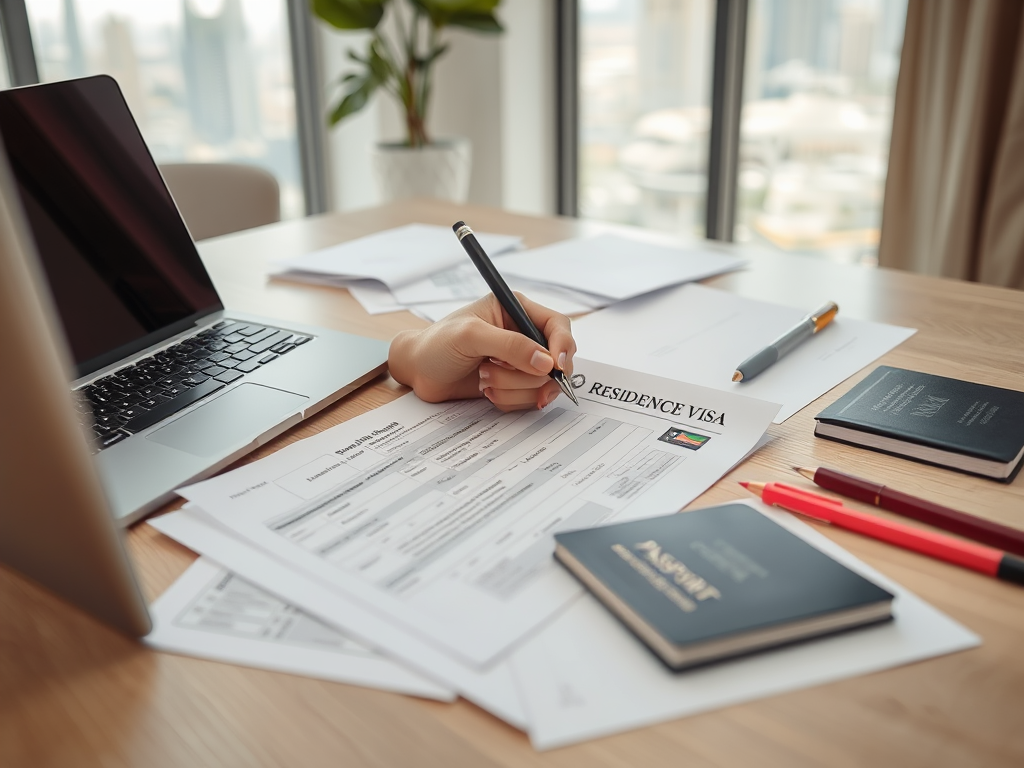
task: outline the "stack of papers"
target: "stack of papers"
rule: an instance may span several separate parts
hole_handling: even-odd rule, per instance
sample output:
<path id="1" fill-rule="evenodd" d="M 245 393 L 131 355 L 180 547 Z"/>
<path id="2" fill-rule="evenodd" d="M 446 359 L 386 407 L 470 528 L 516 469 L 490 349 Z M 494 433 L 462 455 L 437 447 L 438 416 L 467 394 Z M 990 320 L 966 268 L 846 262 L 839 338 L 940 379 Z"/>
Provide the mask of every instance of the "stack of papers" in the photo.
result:
<path id="1" fill-rule="evenodd" d="M 568 241 L 520 253 L 512 253 L 522 246 L 520 237 L 476 232 L 477 238 L 513 290 L 522 292 L 535 301 L 564 314 L 574 315 L 605 307 L 617 301 L 683 282 L 698 280 L 741 267 L 743 260 L 709 251 L 661 246 L 610 235 Z M 370 315 L 406 310 L 434 322 L 490 292 L 449 227 L 414 224 L 371 235 L 277 263 L 276 278 L 347 288 Z"/>
<path id="2" fill-rule="evenodd" d="M 844 562 L 897 593 L 895 623 L 681 675 L 669 675 L 552 560 L 554 532 L 677 512 L 755 448 L 779 408 L 772 403 L 579 359 L 573 375 L 579 409 L 562 396 L 543 411 L 502 413 L 483 400 L 428 405 L 410 395 L 223 475 L 180 490 L 190 505 L 149 523 L 230 571 L 206 574 L 157 606 L 157 627 L 173 627 L 179 651 L 189 652 L 179 634 L 200 626 L 217 639 L 219 657 L 229 659 L 225 636 L 252 642 L 259 635 L 281 638 L 279 646 L 326 635 L 323 628 L 280 632 L 281 623 L 307 613 L 344 634 L 355 670 L 355 654 L 409 675 L 381 686 L 441 698 L 453 690 L 529 734 L 537 748 L 552 747 L 757 697 L 901 664 L 977 644 L 976 637 L 898 586 L 890 584 L 799 522 L 782 515 L 784 524 L 820 547 L 841 552 Z M 237 607 L 211 619 L 196 606 L 225 610 L 217 579 L 248 581 Z M 678 441 L 681 432 L 705 438 Z M 155 644 L 176 647 L 163 636 Z M 373 684 L 365 674 L 353 683 Z"/>

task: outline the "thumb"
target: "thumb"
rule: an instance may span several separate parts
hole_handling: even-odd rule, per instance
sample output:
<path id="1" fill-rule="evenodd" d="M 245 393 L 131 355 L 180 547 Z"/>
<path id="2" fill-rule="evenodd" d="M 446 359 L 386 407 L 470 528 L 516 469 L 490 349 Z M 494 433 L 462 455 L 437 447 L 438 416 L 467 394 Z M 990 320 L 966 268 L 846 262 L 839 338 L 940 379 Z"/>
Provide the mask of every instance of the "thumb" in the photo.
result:
<path id="1" fill-rule="evenodd" d="M 482 320 L 474 325 L 464 337 L 464 352 L 473 357 L 499 359 L 524 372 L 536 375 L 544 375 L 550 372 L 554 365 L 553 358 L 544 347 L 518 332 L 501 329 Z"/>

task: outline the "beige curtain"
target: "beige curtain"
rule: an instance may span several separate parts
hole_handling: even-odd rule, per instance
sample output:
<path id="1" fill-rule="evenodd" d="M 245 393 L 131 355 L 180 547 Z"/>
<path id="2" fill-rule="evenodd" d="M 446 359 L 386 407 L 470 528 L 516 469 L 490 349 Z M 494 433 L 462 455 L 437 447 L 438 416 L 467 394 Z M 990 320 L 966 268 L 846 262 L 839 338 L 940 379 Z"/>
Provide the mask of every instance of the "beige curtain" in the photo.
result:
<path id="1" fill-rule="evenodd" d="M 1024 289 L 1024 2 L 1017 0 L 910 0 L 895 101 L 893 131 L 885 194 L 879 259 L 880 265 Z"/>

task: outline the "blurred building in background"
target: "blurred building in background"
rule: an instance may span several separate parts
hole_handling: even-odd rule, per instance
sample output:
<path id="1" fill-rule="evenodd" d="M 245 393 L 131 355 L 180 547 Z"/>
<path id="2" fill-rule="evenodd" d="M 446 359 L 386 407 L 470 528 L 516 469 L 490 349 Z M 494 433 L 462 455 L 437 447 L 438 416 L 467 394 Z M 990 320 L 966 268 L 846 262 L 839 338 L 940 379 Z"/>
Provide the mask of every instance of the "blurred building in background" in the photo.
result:
<path id="1" fill-rule="evenodd" d="M 748 20 L 735 239 L 794 251 L 818 254 L 845 261 L 870 262 L 876 258 L 893 101 L 907 0 L 751 0 Z M 581 155 L 580 208 L 583 216 L 700 236 L 704 234 L 714 3 L 709 0 L 583 0 L 581 12 Z"/>
<path id="2" fill-rule="evenodd" d="M 116 78 L 157 162 L 244 162 L 264 167 L 277 177 L 282 190 L 282 215 L 287 218 L 301 216 L 304 212 L 285 0 L 27 0 L 27 4 L 40 76 L 45 82 L 104 72 Z"/>

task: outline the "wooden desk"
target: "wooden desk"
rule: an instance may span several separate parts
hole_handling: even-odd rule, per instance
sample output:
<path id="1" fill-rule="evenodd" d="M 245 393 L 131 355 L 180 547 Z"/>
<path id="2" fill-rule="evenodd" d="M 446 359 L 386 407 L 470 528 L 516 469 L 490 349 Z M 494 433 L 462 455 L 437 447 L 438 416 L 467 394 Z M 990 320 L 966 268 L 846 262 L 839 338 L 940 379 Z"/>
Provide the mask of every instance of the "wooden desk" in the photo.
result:
<path id="1" fill-rule="evenodd" d="M 1024 590 L 840 531 L 825 531 L 836 541 L 983 636 L 984 646 L 967 652 L 738 706 L 548 753 L 535 753 L 524 735 L 463 700 L 449 706 L 361 688 L 151 652 L 94 622 L 7 571 L 0 571 L 0 766 L 320 766 L 578 766 L 684 765 L 689 766 L 911 766 L 1024 765 Z M 852 316 L 912 326 L 920 330 L 882 362 L 1024 389 L 1024 294 L 1003 289 L 765 253 L 748 270 L 714 280 L 710 284 L 750 296 L 811 308 L 832 297 Z M 536 219 L 488 209 L 419 202 L 285 223 L 208 242 L 200 250 L 226 303 L 233 308 L 387 339 L 400 329 L 424 325 L 407 313 L 370 317 L 343 291 L 267 281 L 267 262 L 414 220 L 446 225 L 463 216 L 479 230 L 520 233 L 531 247 L 592 231 L 596 225 L 565 219 Z M 777 439 L 695 502 L 699 506 L 743 497 L 735 480 L 797 479 L 789 469 L 793 464 L 838 466 L 1024 529 L 1024 479 L 1004 485 L 812 438 L 812 416 L 863 377 L 859 374 L 771 431 Z M 186 568 L 195 555 L 143 524 L 130 531 L 129 543 L 147 594 L 154 598 Z M 385 376 L 253 454 L 256 458 L 395 398 L 405 390 Z"/>

